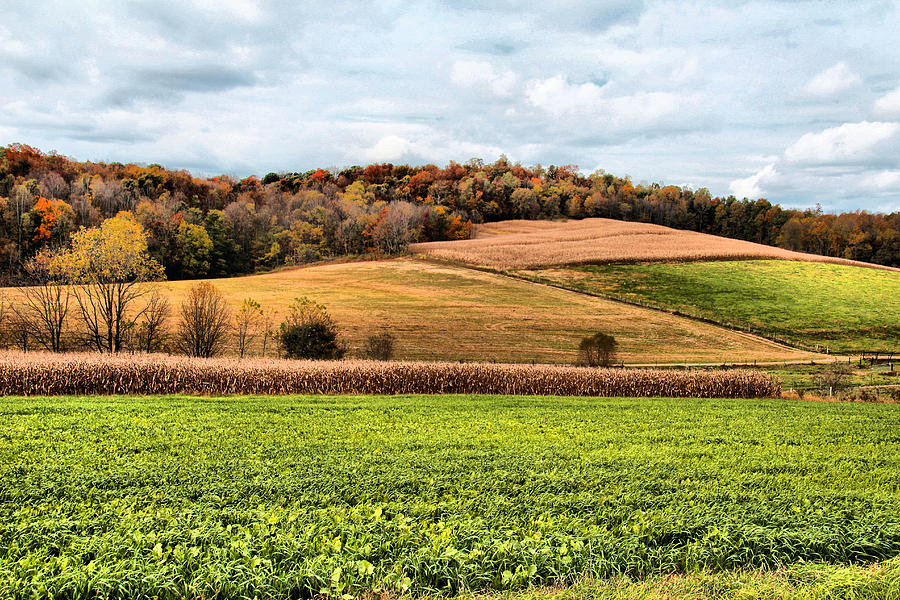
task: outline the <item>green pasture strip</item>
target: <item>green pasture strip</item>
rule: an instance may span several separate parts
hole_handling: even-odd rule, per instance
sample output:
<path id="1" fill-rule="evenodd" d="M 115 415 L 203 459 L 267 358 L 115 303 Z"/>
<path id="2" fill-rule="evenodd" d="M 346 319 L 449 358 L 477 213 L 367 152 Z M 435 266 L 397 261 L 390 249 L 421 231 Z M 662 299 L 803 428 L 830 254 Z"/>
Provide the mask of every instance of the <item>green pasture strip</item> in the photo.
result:
<path id="1" fill-rule="evenodd" d="M 752 569 L 767 571 L 809 563 L 863 565 L 900 556 L 900 412 L 896 405 L 804 403 L 779 400 L 619 399 L 494 396 L 222 397 L 161 397 L 0 398 L 0 597 L 86 598 L 283 597 L 405 592 L 422 594 L 553 586 L 626 575 L 638 580 L 674 573 L 716 573 Z"/>
<path id="2" fill-rule="evenodd" d="M 570 288 L 603 294 L 672 310 L 794 341 L 810 346 L 827 346 L 832 353 L 849 353 L 867 351 L 900 351 L 900 273 L 849 266 L 795 261 L 767 260 L 749 260 L 572 267 L 560 270 L 525 271 L 520 273 L 551 280 Z"/>

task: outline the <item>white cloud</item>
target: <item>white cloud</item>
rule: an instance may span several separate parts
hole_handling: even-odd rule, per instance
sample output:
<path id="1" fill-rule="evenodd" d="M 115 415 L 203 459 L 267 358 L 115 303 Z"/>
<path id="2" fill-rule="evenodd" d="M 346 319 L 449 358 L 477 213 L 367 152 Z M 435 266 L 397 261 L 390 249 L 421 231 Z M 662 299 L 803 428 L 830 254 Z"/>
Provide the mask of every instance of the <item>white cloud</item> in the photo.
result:
<path id="1" fill-rule="evenodd" d="M 875 110 L 882 115 L 892 117 L 900 117 L 900 86 L 877 100 L 874 105 Z"/>
<path id="2" fill-rule="evenodd" d="M 362 156 L 368 161 L 374 162 L 387 161 L 395 161 L 401 158 L 410 151 L 411 144 L 409 140 L 400 136 L 394 135 L 387 135 L 378 140 L 376 144 L 370 148 L 366 149 L 362 152 Z"/>
<path id="3" fill-rule="evenodd" d="M 809 164 L 851 164 L 874 160 L 892 151 L 892 147 L 900 142 L 900 123 L 888 122 L 872 122 L 864 121 L 857 123 L 845 123 L 837 127 L 829 128 L 819 133 L 807 133 L 801 137 L 785 151 L 785 156 L 789 162 Z"/>
<path id="4" fill-rule="evenodd" d="M 640 92 L 628 95 L 614 96 L 606 92 L 606 88 L 591 82 L 579 84 L 570 84 L 563 76 L 528 82 L 526 97 L 531 104 L 557 118 L 565 116 L 580 119 L 593 119 L 603 125 L 624 129 L 633 129 L 657 122 L 663 118 L 675 114 L 679 108 L 679 99 L 677 95 L 664 92 Z M 589 127 L 595 123 L 587 123 L 579 123 L 579 127 Z"/>
<path id="5" fill-rule="evenodd" d="M 849 68 L 846 62 L 840 62 L 819 73 L 809 80 L 803 89 L 807 93 L 816 96 L 829 96 L 846 90 L 862 82 L 861 78 Z"/>
<path id="6" fill-rule="evenodd" d="M 729 186 L 730 191 L 738 198 L 750 198 L 754 199 L 763 196 L 762 185 L 773 182 L 779 175 L 775 168 L 775 163 L 770 163 L 753 175 L 746 178 L 736 179 L 731 182 Z"/>
<path id="7" fill-rule="evenodd" d="M 886 170 L 873 173 L 864 179 L 864 187 L 878 191 L 884 191 L 891 190 L 895 191 L 900 188 L 900 170 Z"/>
<path id="8" fill-rule="evenodd" d="M 451 79 L 453 83 L 461 87 L 468 88 L 486 89 L 496 96 L 505 97 L 511 95 L 515 88 L 518 79 L 515 73 L 511 71 L 505 71 L 501 73 L 496 72 L 490 63 L 482 61 L 467 61 L 459 60 L 454 62 L 451 74 Z"/>

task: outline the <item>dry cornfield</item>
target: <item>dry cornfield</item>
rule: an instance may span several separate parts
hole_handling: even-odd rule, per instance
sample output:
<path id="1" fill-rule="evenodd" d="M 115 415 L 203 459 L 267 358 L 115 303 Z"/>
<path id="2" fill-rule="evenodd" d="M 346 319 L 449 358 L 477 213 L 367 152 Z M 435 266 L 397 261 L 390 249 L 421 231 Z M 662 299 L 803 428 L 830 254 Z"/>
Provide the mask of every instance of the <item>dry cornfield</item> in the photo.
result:
<path id="1" fill-rule="evenodd" d="M 844 259 L 790 251 L 780 248 L 691 231 L 679 230 L 657 225 L 600 218 L 590 218 L 563 222 L 511 220 L 477 226 L 475 238 L 469 240 L 412 244 L 410 251 L 435 258 L 498 268 L 532 268 L 550 266 L 672 261 L 759 259 L 777 259 L 832 263 L 871 267 L 897 271 L 893 268 Z"/>
<path id="2" fill-rule="evenodd" d="M 222 359 L 194 359 L 161 355 L 123 355 L 24 353 L 0 352 L 0 395 L 155 394 L 450 394 L 498 394 L 521 395 L 661 397 L 728 397 L 732 398 L 775 397 L 780 394 L 780 384 L 775 378 L 755 371 L 733 370 L 661 370 L 599 369 L 580 367 L 478 363 L 420 362 L 250 360 Z"/>

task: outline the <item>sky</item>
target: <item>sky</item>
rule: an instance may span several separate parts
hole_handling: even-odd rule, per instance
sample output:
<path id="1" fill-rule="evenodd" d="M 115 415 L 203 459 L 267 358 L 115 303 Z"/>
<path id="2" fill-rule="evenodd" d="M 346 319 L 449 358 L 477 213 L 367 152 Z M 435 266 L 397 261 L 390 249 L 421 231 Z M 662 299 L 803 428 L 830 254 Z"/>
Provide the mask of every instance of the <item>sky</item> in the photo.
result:
<path id="1" fill-rule="evenodd" d="M 443 165 L 479 157 L 490 163 L 502 154 L 524 165 L 575 164 L 586 174 L 601 169 L 634 181 L 708 188 L 713 194 L 768 199 L 794 208 L 819 204 L 826 210 L 900 211 L 900 7 L 897 2 L 788 0 L 708 2 L 542 1 L 304 2 L 239 0 L 107 1 L 4 0 L 0 13 L 0 146 L 18 141 L 80 160 L 156 163 L 204 176 L 224 173 L 236 176 L 380 162 Z"/>

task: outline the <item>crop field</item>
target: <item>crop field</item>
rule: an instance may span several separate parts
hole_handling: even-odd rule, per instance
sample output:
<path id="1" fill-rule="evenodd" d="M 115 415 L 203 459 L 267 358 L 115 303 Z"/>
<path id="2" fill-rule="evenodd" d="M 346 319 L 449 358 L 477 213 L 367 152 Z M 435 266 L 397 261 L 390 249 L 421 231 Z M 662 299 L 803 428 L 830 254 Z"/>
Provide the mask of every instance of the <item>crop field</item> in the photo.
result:
<path id="1" fill-rule="evenodd" d="M 781 390 L 779 381 L 758 371 L 718 370 L 606 369 L 541 365 L 380 361 L 324 361 L 208 359 L 166 356 L 157 354 L 127 355 L 69 354 L 2 352 L 0 356 L 0 395 L 127 394 L 193 393 L 212 394 L 356 394 L 465 393 L 526 395 L 727 397 L 735 398 L 778 397 Z"/>
<path id="2" fill-rule="evenodd" d="M 758 580 L 796 588 L 815 584 L 817 570 L 836 578 L 847 572 L 884 598 L 896 597 L 900 548 L 900 412 L 893 405 L 804 403 L 781 400 L 612 399 L 491 396 L 82 397 L 4 398 L 0 406 L 0 597 L 90 598 L 285 597 L 459 593 L 576 584 L 574 589 L 643 591 L 701 588 L 704 581 L 718 581 L 719 590 L 758 571 Z"/>
<path id="3" fill-rule="evenodd" d="M 817 355 L 801 352 L 686 319 L 496 275 L 458 267 L 406 259 L 322 265 L 284 270 L 273 273 L 213 281 L 234 309 L 244 298 L 251 297 L 272 313 L 275 325 L 283 318 L 293 297 L 308 296 L 327 307 L 354 353 L 358 354 L 367 336 L 385 329 L 397 337 L 396 358 L 408 360 L 452 360 L 514 362 L 573 363 L 577 357 L 577 347 L 582 338 L 599 330 L 615 336 L 619 343 L 619 359 L 627 363 L 709 363 L 796 360 L 809 360 Z M 174 307 L 178 307 L 193 281 L 156 283 L 165 291 Z"/>
<path id="4" fill-rule="evenodd" d="M 521 271 L 520 274 L 555 282 L 570 288 L 589 291 L 690 314 L 812 346 L 827 346 L 831 352 L 851 353 L 865 351 L 900 352 L 900 273 L 838 265 L 766 260 L 752 261 L 697 262 L 679 264 L 611 265 Z"/>
<path id="5" fill-rule="evenodd" d="M 597 218 L 562 222 L 512 220 L 478 226 L 474 239 L 458 241 L 413 244 L 409 251 L 429 257 L 501 269 L 530 268 L 569 265 L 679 261 L 755 259 L 777 259 L 854 265 L 895 271 L 899 270 L 871 264 L 790 251 L 775 247 L 657 225 Z"/>

